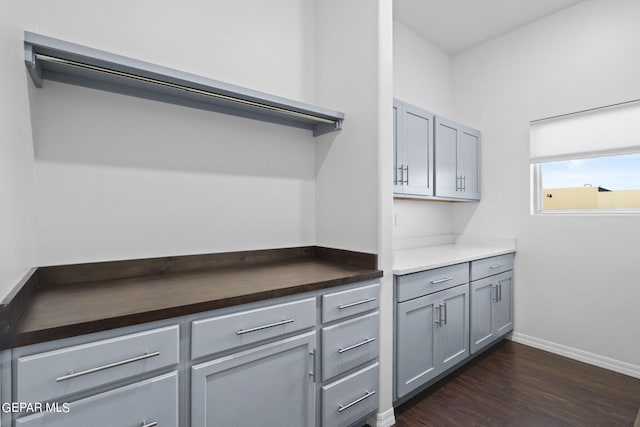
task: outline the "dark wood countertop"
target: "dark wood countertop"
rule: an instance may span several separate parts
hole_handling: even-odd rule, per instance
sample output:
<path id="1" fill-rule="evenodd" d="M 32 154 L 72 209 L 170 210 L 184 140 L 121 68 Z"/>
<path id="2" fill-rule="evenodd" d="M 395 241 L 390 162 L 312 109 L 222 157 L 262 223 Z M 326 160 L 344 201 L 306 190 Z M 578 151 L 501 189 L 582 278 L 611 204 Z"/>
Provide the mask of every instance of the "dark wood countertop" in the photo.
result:
<path id="1" fill-rule="evenodd" d="M 376 269 L 377 255 L 316 247 L 281 249 L 97 263 L 38 268 L 34 270 L 22 288 L 0 307 L 1 320 L 4 324 L 1 333 L 0 348 L 10 348 L 184 315 L 214 309 L 310 291 L 382 277 L 382 272 Z"/>

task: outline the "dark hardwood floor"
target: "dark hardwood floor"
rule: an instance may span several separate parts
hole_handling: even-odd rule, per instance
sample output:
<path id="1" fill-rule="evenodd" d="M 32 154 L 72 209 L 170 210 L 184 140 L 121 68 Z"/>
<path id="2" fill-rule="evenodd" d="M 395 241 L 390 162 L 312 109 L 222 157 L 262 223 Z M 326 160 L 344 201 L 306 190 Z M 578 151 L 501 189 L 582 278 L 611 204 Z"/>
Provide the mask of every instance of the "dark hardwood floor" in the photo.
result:
<path id="1" fill-rule="evenodd" d="M 454 373 L 395 409 L 396 427 L 435 426 L 632 426 L 640 407 L 640 380 L 506 340 Z"/>

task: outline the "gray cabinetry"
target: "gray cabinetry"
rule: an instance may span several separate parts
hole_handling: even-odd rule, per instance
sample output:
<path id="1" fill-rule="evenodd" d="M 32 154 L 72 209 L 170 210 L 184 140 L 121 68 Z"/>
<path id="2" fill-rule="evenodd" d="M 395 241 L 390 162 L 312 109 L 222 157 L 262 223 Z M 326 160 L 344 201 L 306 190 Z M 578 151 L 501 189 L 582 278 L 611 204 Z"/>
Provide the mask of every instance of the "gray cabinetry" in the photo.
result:
<path id="1" fill-rule="evenodd" d="M 313 424 L 314 416 L 315 395 L 314 390 L 315 354 L 315 331 L 209 361 L 192 367 L 192 388 L 191 425 L 195 427 L 202 426 L 286 426 L 295 427 Z"/>
<path id="2" fill-rule="evenodd" d="M 399 197 L 445 200 L 461 200 L 476 201 L 480 199 L 480 132 L 449 119 L 434 114 L 398 99 L 394 99 L 393 115 L 394 123 L 394 194 Z"/>
<path id="3" fill-rule="evenodd" d="M 378 390 L 379 364 L 376 362 L 365 368 L 322 387 L 322 409 L 323 427 L 335 427 L 348 426 L 365 417 L 378 408 Z"/>
<path id="4" fill-rule="evenodd" d="M 101 427 L 124 426 L 178 426 L 178 376 L 177 372 L 173 372 L 73 402 L 53 404 L 55 410 L 48 412 L 42 412 L 17 419 L 15 423 L 16 427 L 81 427 L 92 426 Z"/>
<path id="5" fill-rule="evenodd" d="M 433 175 L 434 154 L 433 141 L 433 132 L 434 114 L 415 106 L 398 100 L 394 100 L 394 192 L 401 195 L 434 196 Z"/>
<path id="6" fill-rule="evenodd" d="M 396 311 L 396 375 L 395 382 L 396 398 L 400 398 L 419 388 L 469 356 L 469 263 L 463 263 L 396 277 L 395 283 Z"/>
<path id="7" fill-rule="evenodd" d="M 123 379 L 162 368 L 177 365 L 179 360 L 178 349 L 179 325 L 174 325 L 168 327 L 160 328 L 87 343 L 18 357 L 16 363 L 16 400 L 26 402 L 44 401 L 91 389 Z"/>
<path id="8" fill-rule="evenodd" d="M 396 397 L 401 398 L 468 357 L 469 353 L 469 288 L 467 283 L 455 287 L 410 300 L 398 303 L 396 311 L 397 320 L 396 329 Z"/>
<path id="9" fill-rule="evenodd" d="M 140 426 L 347 426 L 365 418 L 378 408 L 379 304 L 379 284 L 374 280 L 188 315 L 160 321 L 2 351 L 3 371 L 2 402 L 38 402 L 48 405 L 49 411 L 2 414 L 2 424 L 31 427 L 39 426 L 56 427 L 133 425 Z"/>
<path id="10" fill-rule="evenodd" d="M 435 195 L 439 197 L 456 199 L 473 200 L 480 200 L 480 132 L 441 116 L 435 116 L 435 178 L 436 186 Z"/>
<path id="11" fill-rule="evenodd" d="M 512 270 L 471 282 L 471 352 L 475 353 L 500 338 L 513 329 L 513 291 Z"/>
<path id="12" fill-rule="evenodd" d="M 343 291 L 326 293 L 322 298 L 322 313 L 323 326 L 321 330 L 321 386 L 319 390 L 321 401 L 320 405 L 319 424 L 325 427 L 345 427 L 365 418 L 378 407 L 379 343 L 379 283 L 366 284 Z"/>
<path id="13" fill-rule="evenodd" d="M 394 399 L 404 401 L 469 359 L 470 355 L 477 353 L 513 330 L 513 278 L 514 253 L 494 256 L 417 272 L 395 276 L 394 281 L 395 320 Z"/>

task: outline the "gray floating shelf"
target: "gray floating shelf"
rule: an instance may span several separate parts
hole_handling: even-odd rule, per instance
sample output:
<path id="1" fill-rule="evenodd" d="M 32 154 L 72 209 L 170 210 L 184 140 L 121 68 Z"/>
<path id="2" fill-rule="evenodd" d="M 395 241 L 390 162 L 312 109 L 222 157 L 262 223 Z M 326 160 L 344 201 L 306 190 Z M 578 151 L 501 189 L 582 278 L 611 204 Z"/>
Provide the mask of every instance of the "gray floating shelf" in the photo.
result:
<path id="1" fill-rule="evenodd" d="M 214 80 L 165 67 L 25 31 L 25 63 L 35 85 L 41 89 L 44 80 L 50 80 L 201 109 L 312 130 L 314 136 L 342 129 L 343 113 Z"/>

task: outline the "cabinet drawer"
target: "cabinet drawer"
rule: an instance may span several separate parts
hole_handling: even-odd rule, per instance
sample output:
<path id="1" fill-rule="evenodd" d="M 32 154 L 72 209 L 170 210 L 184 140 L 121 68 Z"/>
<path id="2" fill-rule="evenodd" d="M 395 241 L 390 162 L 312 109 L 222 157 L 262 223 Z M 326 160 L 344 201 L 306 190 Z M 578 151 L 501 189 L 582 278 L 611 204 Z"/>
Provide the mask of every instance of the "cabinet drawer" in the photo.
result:
<path id="1" fill-rule="evenodd" d="M 166 327 L 41 353 L 17 358 L 16 364 L 16 400 L 24 402 L 40 402 L 103 385 L 129 377 L 173 365 L 178 364 L 179 325 Z"/>
<path id="2" fill-rule="evenodd" d="M 507 254 L 474 261 L 471 262 L 471 281 L 476 280 L 514 269 L 513 268 L 513 264 L 514 254 Z"/>
<path id="3" fill-rule="evenodd" d="M 379 353 L 379 311 L 355 319 L 346 321 L 329 327 L 322 328 L 322 377 L 323 381 L 370 361 L 377 357 Z"/>
<path id="4" fill-rule="evenodd" d="M 463 263 L 415 273 L 409 274 L 397 277 L 397 302 L 401 302 L 462 284 L 469 282 L 469 267 L 468 263 Z"/>
<path id="5" fill-rule="evenodd" d="M 58 412 L 42 412 L 17 419 L 15 423 L 16 427 L 77 427 L 94 426 L 98 427 L 125 426 L 178 426 L 178 390 L 177 371 L 167 374 L 70 403 L 65 414 L 65 407 L 62 403 L 58 404 Z"/>
<path id="6" fill-rule="evenodd" d="M 330 384 L 322 387 L 322 427 L 347 426 L 363 418 L 378 408 L 378 376 L 379 364 L 376 363 Z"/>
<path id="7" fill-rule="evenodd" d="M 192 359 L 216 353 L 271 338 L 314 327 L 316 323 L 316 298 L 307 299 L 224 315 L 192 322 Z"/>
<path id="8" fill-rule="evenodd" d="M 326 323 L 344 318 L 353 315 L 379 308 L 379 283 L 338 292 L 329 293 L 322 296 L 322 322 Z"/>

